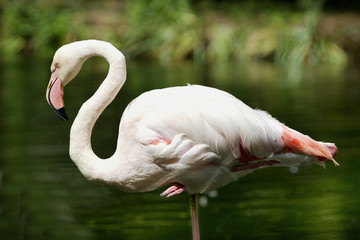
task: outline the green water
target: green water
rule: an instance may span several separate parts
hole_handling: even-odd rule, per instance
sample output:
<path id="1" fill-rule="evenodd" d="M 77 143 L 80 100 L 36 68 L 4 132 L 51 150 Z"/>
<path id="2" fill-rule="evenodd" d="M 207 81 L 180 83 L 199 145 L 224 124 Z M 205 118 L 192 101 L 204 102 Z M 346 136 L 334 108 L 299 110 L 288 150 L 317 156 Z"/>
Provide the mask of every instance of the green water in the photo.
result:
<path id="1" fill-rule="evenodd" d="M 259 108 L 267 111 L 284 123 L 317 139 L 336 143 L 339 149 L 337 160 L 342 166 L 334 167 L 332 163 L 327 163 L 327 171 L 317 166 L 308 166 L 297 169 L 275 168 L 259 170 L 221 189 L 211 196 L 201 196 L 200 227 L 202 239 L 360 239 L 360 189 L 359 158 L 357 154 L 360 149 L 360 71 L 353 67 L 341 73 L 333 69 L 322 68 L 305 72 L 300 82 L 288 82 L 285 73 L 268 64 L 241 66 L 235 65 L 203 66 L 187 63 L 170 66 L 161 66 L 147 62 L 140 63 L 130 62 L 128 66 L 128 81 L 116 99 L 105 111 L 95 126 L 92 141 L 95 152 L 102 157 L 109 157 L 115 149 L 119 120 L 124 107 L 135 97 L 147 90 L 190 83 L 213 86 L 230 92 L 252 107 Z M 188 195 L 184 194 L 168 199 L 158 197 L 164 189 L 148 193 L 129 194 L 118 191 L 104 185 L 85 180 L 68 156 L 68 137 L 71 124 L 80 106 L 95 90 L 105 75 L 106 63 L 96 59 L 85 64 L 83 71 L 65 90 L 65 100 L 70 122 L 65 123 L 58 119 L 46 103 L 45 92 L 49 77 L 49 61 L 28 61 L 1 63 L 0 69 L 0 233 L 2 239 L 191 239 L 191 227 Z"/>

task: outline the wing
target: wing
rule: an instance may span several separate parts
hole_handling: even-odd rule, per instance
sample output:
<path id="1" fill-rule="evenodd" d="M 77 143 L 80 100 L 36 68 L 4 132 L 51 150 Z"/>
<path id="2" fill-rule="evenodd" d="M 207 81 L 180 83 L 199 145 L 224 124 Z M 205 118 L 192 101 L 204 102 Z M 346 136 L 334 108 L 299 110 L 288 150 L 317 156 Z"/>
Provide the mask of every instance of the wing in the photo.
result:
<path id="1" fill-rule="evenodd" d="M 252 109 L 236 98 L 225 92 L 212 88 L 193 85 L 194 86 L 179 87 L 155 90 L 142 94 L 129 105 L 123 116 L 122 122 L 131 122 L 131 124 L 137 124 L 138 130 L 138 138 L 142 143 L 146 145 L 159 142 L 170 142 L 177 134 L 183 134 L 195 144 L 203 144 L 208 146 L 211 151 L 220 156 L 226 156 L 230 151 L 234 158 L 238 159 L 247 154 L 260 158 L 269 157 L 275 152 L 283 148 L 283 142 L 281 136 L 283 130 L 281 124 L 275 119 L 265 112 Z"/>
<path id="2" fill-rule="evenodd" d="M 132 157 L 136 163 L 136 169 L 140 169 L 142 164 L 149 164 L 153 170 L 152 174 L 157 178 L 153 185 L 160 186 L 174 182 L 179 182 L 186 186 L 189 192 L 205 192 L 222 186 L 261 167 L 276 166 L 289 166 L 293 164 L 304 163 L 319 159 L 305 155 L 318 154 L 328 159 L 333 155 L 326 152 L 333 147 L 334 154 L 336 149 L 335 145 L 327 145 L 317 142 L 295 131 L 291 130 L 264 111 L 254 110 L 228 93 L 213 88 L 198 86 L 186 86 L 155 90 L 142 94 L 130 104 L 124 112 L 120 126 L 120 134 L 124 142 L 132 141 L 130 145 L 133 150 L 136 142 L 139 146 Z M 319 151 L 308 148 L 322 148 Z"/>

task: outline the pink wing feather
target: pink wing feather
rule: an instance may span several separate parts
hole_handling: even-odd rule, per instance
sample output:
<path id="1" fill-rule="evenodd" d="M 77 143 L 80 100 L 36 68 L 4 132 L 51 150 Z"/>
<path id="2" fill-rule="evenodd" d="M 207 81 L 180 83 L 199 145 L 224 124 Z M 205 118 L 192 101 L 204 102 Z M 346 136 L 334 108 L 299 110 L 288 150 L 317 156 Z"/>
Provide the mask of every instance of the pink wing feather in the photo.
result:
<path id="1" fill-rule="evenodd" d="M 319 157 L 319 159 L 324 161 L 329 160 L 333 161 L 335 165 L 339 165 L 334 159 L 338 152 L 335 144 L 318 142 L 303 134 L 297 131 L 284 126 L 283 134 L 281 136 L 284 143 L 284 151 L 293 151 L 298 153 L 302 153 L 308 155 Z"/>

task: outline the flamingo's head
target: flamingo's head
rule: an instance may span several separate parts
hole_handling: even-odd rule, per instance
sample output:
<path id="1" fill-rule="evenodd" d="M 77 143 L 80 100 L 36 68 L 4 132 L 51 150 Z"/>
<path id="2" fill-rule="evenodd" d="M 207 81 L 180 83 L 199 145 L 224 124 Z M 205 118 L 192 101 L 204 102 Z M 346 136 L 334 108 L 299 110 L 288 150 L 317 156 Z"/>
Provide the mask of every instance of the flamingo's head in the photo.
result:
<path id="1" fill-rule="evenodd" d="M 50 68 L 51 72 L 50 82 L 49 82 L 46 93 L 46 98 L 49 104 L 60 118 L 65 121 L 68 121 L 68 118 L 65 109 L 63 97 L 64 93 L 64 87 L 77 75 L 86 59 L 86 51 L 79 42 L 75 42 L 63 46 L 57 50 L 53 58 L 53 61 Z"/>

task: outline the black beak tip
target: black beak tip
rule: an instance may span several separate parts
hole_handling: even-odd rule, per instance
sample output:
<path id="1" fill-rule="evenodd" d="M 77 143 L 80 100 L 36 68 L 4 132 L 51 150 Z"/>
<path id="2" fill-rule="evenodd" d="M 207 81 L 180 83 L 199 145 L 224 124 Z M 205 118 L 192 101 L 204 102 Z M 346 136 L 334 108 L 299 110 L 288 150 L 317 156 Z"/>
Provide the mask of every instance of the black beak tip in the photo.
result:
<path id="1" fill-rule="evenodd" d="M 65 111 L 65 108 L 63 107 L 59 109 L 54 109 L 56 114 L 57 114 L 60 119 L 66 122 L 68 122 L 68 117 Z"/>

